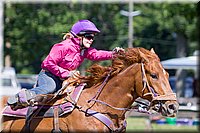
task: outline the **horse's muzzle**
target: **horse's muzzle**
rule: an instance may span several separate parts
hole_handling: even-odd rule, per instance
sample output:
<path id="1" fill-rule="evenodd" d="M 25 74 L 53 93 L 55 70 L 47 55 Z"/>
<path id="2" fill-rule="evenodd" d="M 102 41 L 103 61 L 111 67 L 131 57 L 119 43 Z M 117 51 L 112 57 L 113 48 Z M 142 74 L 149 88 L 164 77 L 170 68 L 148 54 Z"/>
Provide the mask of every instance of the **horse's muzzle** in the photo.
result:
<path id="1" fill-rule="evenodd" d="M 162 116 L 173 117 L 175 117 L 177 113 L 179 108 L 179 103 L 178 105 L 177 101 L 154 101 L 154 102 L 151 107 L 151 110 L 153 110 L 157 112 L 162 114 Z"/>

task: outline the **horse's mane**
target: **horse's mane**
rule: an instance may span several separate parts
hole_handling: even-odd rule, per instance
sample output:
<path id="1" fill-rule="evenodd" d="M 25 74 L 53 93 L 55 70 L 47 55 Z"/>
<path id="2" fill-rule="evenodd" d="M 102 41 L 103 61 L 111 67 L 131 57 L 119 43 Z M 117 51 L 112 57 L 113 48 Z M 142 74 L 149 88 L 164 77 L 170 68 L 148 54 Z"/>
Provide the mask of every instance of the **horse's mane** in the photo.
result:
<path id="1" fill-rule="evenodd" d="M 153 52 L 150 51 L 146 49 L 142 48 L 138 47 L 140 48 L 129 48 L 125 49 L 125 53 L 120 53 L 116 58 L 112 60 L 112 65 L 108 67 L 102 66 L 98 64 L 95 64 L 91 66 L 87 69 L 87 72 L 90 74 L 87 76 L 83 77 L 83 81 L 87 83 L 88 87 L 103 81 L 108 74 L 109 73 L 110 73 L 111 77 L 118 74 L 119 73 L 126 68 L 135 63 L 146 63 L 154 60 L 160 61 L 159 57 Z"/>

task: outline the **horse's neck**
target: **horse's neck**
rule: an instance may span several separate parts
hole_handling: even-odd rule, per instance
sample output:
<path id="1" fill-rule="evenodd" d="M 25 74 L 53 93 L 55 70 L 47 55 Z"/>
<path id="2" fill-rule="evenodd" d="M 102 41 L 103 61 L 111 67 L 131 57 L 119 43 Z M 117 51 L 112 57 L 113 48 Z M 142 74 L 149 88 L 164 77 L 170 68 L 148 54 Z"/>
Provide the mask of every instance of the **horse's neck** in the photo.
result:
<path id="1" fill-rule="evenodd" d="M 135 96 L 134 98 L 135 88 L 135 83 L 140 81 L 135 81 L 135 76 L 139 74 L 140 74 L 140 69 L 141 69 L 139 64 L 135 64 L 131 66 L 127 68 L 127 69 L 120 73 L 116 76 L 109 80 L 105 87 L 104 88 L 102 93 L 99 99 L 108 103 L 113 106 L 121 108 L 125 108 L 130 107 L 136 98 Z"/>
<path id="2" fill-rule="evenodd" d="M 130 66 L 124 70 L 120 73 L 109 80 L 107 82 L 103 87 L 101 92 L 99 94 L 95 99 L 99 100 L 105 103 L 107 103 L 105 104 L 104 104 L 97 102 L 86 103 L 82 101 L 86 101 L 90 99 L 96 95 L 101 87 L 102 84 L 98 84 L 88 89 L 84 90 L 83 94 L 84 96 L 80 97 L 81 99 L 78 104 L 87 108 L 89 107 L 91 109 L 104 114 L 111 118 L 113 122 L 117 125 L 122 125 L 120 124 L 124 121 L 125 117 L 126 110 L 122 110 L 122 111 L 115 108 L 129 108 L 132 104 L 136 98 L 137 97 L 134 97 L 136 83 L 135 76 L 137 75 L 141 75 L 141 66 L 137 64 Z M 109 107 L 106 104 L 110 104 L 109 105 L 113 107 Z"/>

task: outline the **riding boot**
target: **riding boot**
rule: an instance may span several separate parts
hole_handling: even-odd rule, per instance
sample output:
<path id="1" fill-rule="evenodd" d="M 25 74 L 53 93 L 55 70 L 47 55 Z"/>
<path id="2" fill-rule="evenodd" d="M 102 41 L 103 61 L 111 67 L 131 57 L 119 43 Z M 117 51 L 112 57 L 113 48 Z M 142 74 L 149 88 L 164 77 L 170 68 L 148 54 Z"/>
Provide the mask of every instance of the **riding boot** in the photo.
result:
<path id="1" fill-rule="evenodd" d="M 11 106 L 11 107 L 15 106 L 19 105 L 18 106 L 26 107 L 31 104 L 30 103 L 31 99 L 32 99 L 36 96 L 35 92 L 28 90 L 24 89 L 23 88 L 20 92 L 15 95 L 8 98 L 7 103 L 7 104 Z"/>

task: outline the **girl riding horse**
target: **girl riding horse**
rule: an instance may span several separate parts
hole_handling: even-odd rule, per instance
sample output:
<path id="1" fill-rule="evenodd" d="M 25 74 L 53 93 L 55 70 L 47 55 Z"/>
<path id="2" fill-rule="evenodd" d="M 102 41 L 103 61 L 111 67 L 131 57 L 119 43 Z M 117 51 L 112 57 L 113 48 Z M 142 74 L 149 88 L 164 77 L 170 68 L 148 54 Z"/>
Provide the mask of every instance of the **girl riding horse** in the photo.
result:
<path id="1" fill-rule="evenodd" d="M 11 105 L 14 110 L 19 106 L 23 106 L 25 107 L 29 105 L 34 101 L 30 101 L 39 94 L 46 94 L 53 93 L 59 90 L 62 86 L 63 81 L 70 77 L 75 77 L 73 78 L 79 77 L 79 72 L 75 71 L 81 64 L 85 58 L 93 61 L 108 60 L 115 58 L 119 51 L 125 51 L 121 48 L 117 47 L 112 51 L 97 50 L 91 47 L 94 40 L 95 35 L 100 32 L 92 22 L 88 20 L 80 20 L 73 25 L 69 33 L 64 36 L 64 41 L 57 43 L 52 47 L 50 52 L 44 60 L 41 65 L 42 69 L 38 76 L 36 87 L 28 90 L 22 89 L 17 95 L 13 96 L 8 99 L 8 105 Z M 66 81 L 64 84 L 68 84 Z"/>

